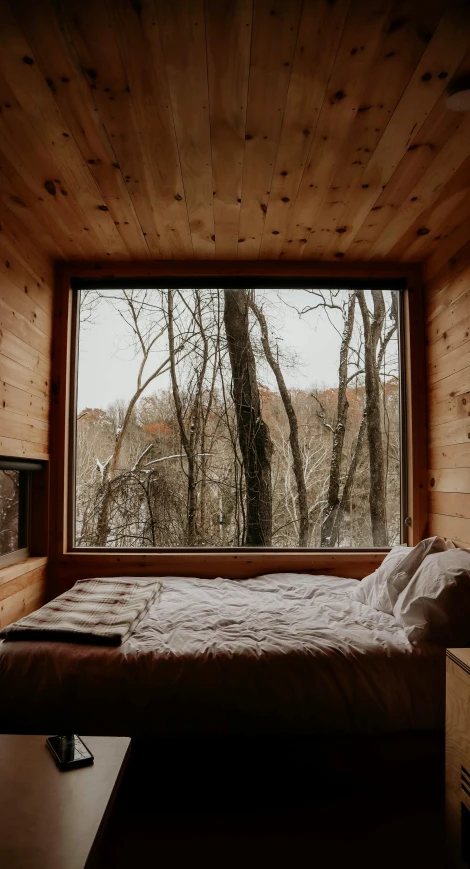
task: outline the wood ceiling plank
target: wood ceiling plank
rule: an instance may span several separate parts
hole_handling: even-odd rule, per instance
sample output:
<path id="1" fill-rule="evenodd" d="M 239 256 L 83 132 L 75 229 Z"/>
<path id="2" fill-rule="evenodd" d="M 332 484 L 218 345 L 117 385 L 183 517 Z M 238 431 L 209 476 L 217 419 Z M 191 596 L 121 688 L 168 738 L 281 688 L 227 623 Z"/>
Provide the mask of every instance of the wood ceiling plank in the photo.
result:
<path id="1" fill-rule="evenodd" d="M 338 238 L 336 253 L 346 253 L 375 205 L 383 189 L 389 182 L 403 157 L 444 91 L 449 81 L 470 49 L 470 8 L 461 0 L 452 4 L 440 22 L 419 62 L 377 147 L 362 177 L 361 187 L 357 191 L 353 201 L 342 215 L 340 221 L 347 231 Z"/>
<path id="2" fill-rule="evenodd" d="M 130 257 L 143 259 L 150 255 L 115 152 L 103 124 L 93 97 L 93 92 L 86 81 L 67 33 L 61 25 L 50 0 L 18 0 L 14 6 L 15 16 L 42 72 L 58 106 L 109 210 L 123 244 Z"/>
<path id="3" fill-rule="evenodd" d="M 403 204 L 386 227 L 377 241 L 369 249 L 367 258 L 379 258 L 387 255 L 412 225 L 422 216 L 426 209 L 434 205 L 446 185 L 470 155 L 470 114 L 463 117 L 462 122 L 428 168 L 411 192 L 411 196 Z M 428 228 L 424 226 L 418 230 Z"/>
<path id="4" fill-rule="evenodd" d="M 174 258 L 193 258 L 194 254 L 187 202 L 185 193 L 168 82 L 162 45 L 162 39 L 154 0 L 143 0 L 137 4 L 131 4 L 125 0 L 111 0 L 106 5 L 112 12 L 113 24 L 119 45 L 125 72 L 129 79 L 130 95 L 142 144 L 141 158 L 144 166 L 146 183 L 151 185 L 151 199 L 155 217 L 160 223 L 163 216 L 164 232 Z"/>
<path id="5" fill-rule="evenodd" d="M 421 262 L 448 245 L 450 236 L 454 237 L 455 233 L 470 216 L 470 156 L 465 161 L 444 187 L 435 203 L 424 211 L 401 237 L 389 253 L 390 257 L 397 256 L 400 260 Z M 456 244 L 453 253 L 460 248 L 466 239 L 450 242 Z M 441 265 L 450 257 L 444 255 Z"/>
<path id="6" fill-rule="evenodd" d="M 105 4 L 110 11 L 125 73 L 129 81 L 130 95 L 141 144 L 140 162 L 144 172 L 142 180 L 130 178 L 130 184 L 136 181 L 132 194 L 134 200 L 136 188 L 141 189 L 143 183 L 148 184 L 155 222 L 159 222 L 161 239 L 165 238 L 174 259 L 192 259 L 194 255 L 188 211 L 169 89 L 155 3 L 151 0 L 143 0 L 137 4 L 131 4 L 124 0 L 110 0 Z"/>
<path id="7" fill-rule="evenodd" d="M 41 71 L 31 56 L 31 50 L 13 16 L 8 13 L 4 5 L 0 3 L 0 64 L 5 78 L 23 109 L 27 112 L 29 121 L 40 141 L 54 153 L 54 159 L 61 185 L 68 195 L 74 196 L 80 208 L 98 237 L 106 253 L 118 254 L 122 247 L 122 243 L 100 193 L 76 144 L 68 129 Z M 25 56 L 29 58 L 32 63 L 24 61 Z M 68 138 L 63 136 L 63 132 L 69 132 Z"/>
<path id="8" fill-rule="evenodd" d="M 237 254 L 241 196 L 251 40 L 253 9 L 252 0 L 240 0 L 236 3 L 231 0 L 206 0 L 206 30 L 213 180 L 214 188 L 214 214 L 216 259 L 236 259 Z"/>
<path id="9" fill-rule="evenodd" d="M 157 259 L 191 255 L 192 250 L 185 206 L 173 198 L 177 193 L 175 186 L 179 180 L 180 193 L 182 186 L 170 115 L 169 98 L 165 104 L 163 96 L 168 96 L 164 81 L 160 82 L 155 69 L 152 21 L 147 25 L 147 16 L 153 12 L 146 2 L 145 9 L 146 34 L 142 33 L 142 24 L 136 12 L 130 10 L 136 19 L 125 32 L 120 32 L 116 17 L 122 13 L 117 4 L 93 3 L 87 0 L 78 6 L 71 0 L 64 0 L 60 7 L 61 23 L 73 46 L 79 69 L 83 71 L 116 156 L 145 239 L 151 257 Z M 157 82 L 162 85 L 161 92 L 155 96 Z M 161 57 L 161 48 L 157 44 L 156 49 Z"/>
<path id="10" fill-rule="evenodd" d="M 338 236 L 344 231 L 341 217 L 354 200 L 358 189 L 362 189 L 364 173 L 410 79 L 425 50 L 427 42 L 437 26 L 442 12 L 442 2 L 430 4 L 425 1 L 411 5 L 407 0 L 398 0 L 391 9 L 371 63 L 371 73 L 365 76 L 364 86 L 361 90 L 360 103 L 348 135 L 340 152 L 337 167 L 317 218 L 315 232 L 310 234 L 303 252 L 303 257 L 328 258 L 335 254 Z M 423 20 L 426 20 L 426 33 L 423 33 Z"/>
<path id="11" fill-rule="evenodd" d="M 261 259 L 274 259 L 280 256 L 292 207 L 296 199 L 304 168 L 315 133 L 318 121 L 350 6 L 349 0 L 343 0 L 332 5 L 326 0 L 315 3 L 311 2 L 304 3 L 298 34 L 281 133 L 277 153 L 262 239 L 260 253 Z"/>
<path id="12" fill-rule="evenodd" d="M 194 255 L 196 258 L 211 259 L 215 257 L 215 239 L 211 141 L 204 4 L 204 0 L 188 0 L 184 3 L 175 3 L 171 0 L 157 0 L 156 9 L 160 30 L 179 154 Z"/>
<path id="13" fill-rule="evenodd" d="M 384 28 L 392 3 L 358 0 L 351 5 L 315 131 L 296 198 L 289 215 L 289 222 L 284 237 L 282 255 L 290 259 L 302 258 L 310 233 L 315 229 L 317 217 L 332 181 L 343 147 L 361 103 L 361 96 L 379 45 L 384 38 Z"/>
<path id="14" fill-rule="evenodd" d="M 398 165 L 389 182 L 379 196 L 347 252 L 347 256 L 362 259 L 366 256 L 369 248 L 379 237 L 393 215 L 407 198 L 418 181 L 461 122 L 461 118 L 458 113 L 450 112 L 446 107 L 447 92 L 444 92 L 441 96 L 420 130 L 414 135 L 411 143 Z M 467 54 L 456 72 L 457 77 L 467 71 L 470 66 L 470 54 Z"/>
<path id="15" fill-rule="evenodd" d="M 453 258 L 454 254 L 460 250 L 470 238 L 470 190 L 467 189 L 467 194 L 465 199 L 457 210 L 451 214 L 448 220 L 440 226 L 441 239 L 439 246 L 430 256 L 422 256 L 422 259 L 427 259 L 427 263 L 429 267 L 437 271 L 449 261 Z"/>
<path id="16" fill-rule="evenodd" d="M 302 0 L 292 0 L 288 3 L 254 0 L 254 7 L 245 140 L 238 248 L 238 259 L 258 259 L 259 252 L 284 114 L 302 7 Z"/>
<path id="17" fill-rule="evenodd" d="M 84 250 L 76 241 L 74 236 L 60 219 L 60 209 L 55 210 L 54 205 L 49 202 L 50 196 L 39 196 L 31 189 L 36 184 L 31 178 L 31 186 L 27 185 L 14 167 L 0 150 L 0 196 L 5 205 L 23 224 L 40 249 L 49 255 L 59 258 L 73 257 L 74 253 L 78 258 L 84 256 Z"/>

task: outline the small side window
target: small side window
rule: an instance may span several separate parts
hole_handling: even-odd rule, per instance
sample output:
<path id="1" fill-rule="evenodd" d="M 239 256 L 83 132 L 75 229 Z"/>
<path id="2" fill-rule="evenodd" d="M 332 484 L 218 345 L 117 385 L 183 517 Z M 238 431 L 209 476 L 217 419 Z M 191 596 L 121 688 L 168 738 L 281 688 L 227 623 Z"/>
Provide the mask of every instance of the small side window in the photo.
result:
<path id="1" fill-rule="evenodd" d="M 14 458 L 0 457 L 0 568 L 29 557 L 29 527 L 31 475 L 36 472 L 42 470 L 42 464 L 38 462 L 24 461 Z"/>

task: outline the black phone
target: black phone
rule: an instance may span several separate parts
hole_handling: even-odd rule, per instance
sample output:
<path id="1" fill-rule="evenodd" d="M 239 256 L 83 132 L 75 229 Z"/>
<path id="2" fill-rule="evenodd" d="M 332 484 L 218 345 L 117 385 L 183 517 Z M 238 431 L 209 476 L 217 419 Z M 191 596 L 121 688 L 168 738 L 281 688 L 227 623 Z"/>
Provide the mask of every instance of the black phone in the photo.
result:
<path id="1" fill-rule="evenodd" d="M 93 764 L 94 758 L 92 754 L 78 735 L 74 734 L 53 736 L 46 739 L 46 744 L 60 770 L 64 771 Z"/>

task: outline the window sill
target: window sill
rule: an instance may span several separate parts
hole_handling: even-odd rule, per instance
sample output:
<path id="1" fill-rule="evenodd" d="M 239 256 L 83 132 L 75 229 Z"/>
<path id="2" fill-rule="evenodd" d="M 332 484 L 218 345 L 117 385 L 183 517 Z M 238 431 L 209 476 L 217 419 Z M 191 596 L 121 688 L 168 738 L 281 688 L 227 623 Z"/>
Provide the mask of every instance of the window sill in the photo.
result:
<path id="1" fill-rule="evenodd" d="M 224 576 L 237 579 L 275 572 L 313 573 L 361 579 L 376 569 L 382 562 L 388 550 L 336 551 L 292 551 L 280 550 L 255 552 L 251 551 L 179 551 L 157 552 L 87 551 L 66 551 L 58 560 L 58 573 L 61 587 L 70 587 L 77 579 L 93 576 L 133 575 L 190 576 L 209 578 Z"/>
<path id="2" fill-rule="evenodd" d="M 31 557 L 19 562 L 15 563 L 0 569 L 0 586 L 39 568 L 46 566 L 48 560 L 47 557 Z"/>

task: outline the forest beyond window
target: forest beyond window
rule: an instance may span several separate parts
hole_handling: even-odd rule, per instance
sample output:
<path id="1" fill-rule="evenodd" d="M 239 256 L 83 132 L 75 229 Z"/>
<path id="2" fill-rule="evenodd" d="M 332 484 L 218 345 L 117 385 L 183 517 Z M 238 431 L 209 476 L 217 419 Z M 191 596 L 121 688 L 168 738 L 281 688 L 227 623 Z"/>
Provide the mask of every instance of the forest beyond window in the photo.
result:
<path id="1" fill-rule="evenodd" d="M 74 506 L 74 546 L 82 548 L 221 548 L 254 547 L 301 548 L 354 548 L 387 547 L 401 542 L 399 292 L 386 289 L 197 289 L 89 289 L 76 291 L 78 312 Z"/>

